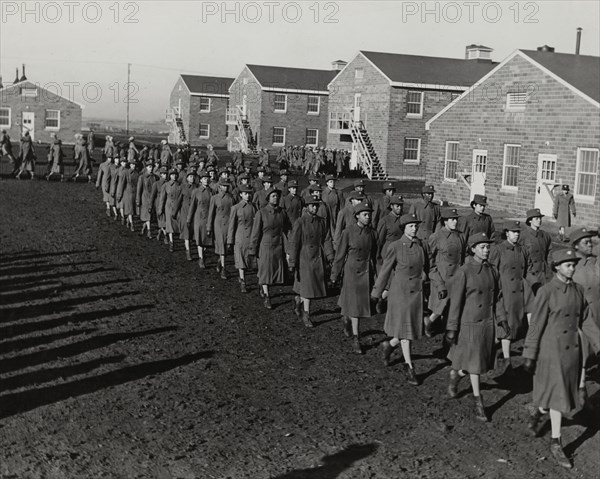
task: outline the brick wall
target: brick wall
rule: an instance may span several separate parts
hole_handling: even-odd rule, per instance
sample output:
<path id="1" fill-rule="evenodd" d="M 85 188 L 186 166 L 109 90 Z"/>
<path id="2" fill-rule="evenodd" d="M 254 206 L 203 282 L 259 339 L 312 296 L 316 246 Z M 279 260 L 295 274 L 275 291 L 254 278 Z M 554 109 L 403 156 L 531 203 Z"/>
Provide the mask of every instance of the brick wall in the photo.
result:
<path id="1" fill-rule="evenodd" d="M 74 135 L 81 132 L 82 124 L 82 109 L 79 105 L 38 86 L 31 82 L 25 82 L 14 87 L 6 87 L 0 91 L 0 107 L 5 108 L 10 108 L 10 127 L 1 126 L 0 129 L 6 129 L 15 147 L 22 135 L 22 112 L 34 112 L 33 139 L 37 142 L 48 143 L 52 140 L 51 133 L 56 133 L 65 145 L 75 143 Z M 46 110 L 60 110 L 60 117 L 59 128 L 52 128 L 46 127 Z M 21 93 L 21 87 L 36 89 L 37 93 L 36 97 L 24 97 Z"/>
<path id="2" fill-rule="evenodd" d="M 467 204 L 470 199 L 470 189 L 460 180 L 451 182 L 444 179 L 444 164 L 446 141 L 459 141 L 459 170 L 471 171 L 473 149 L 482 149 L 488 152 L 485 192 L 492 207 L 506 210 L 521 218 L 527 209 L 536 207 L 536 197 L 538 166 L 538 155 L 544 153 L 557 155 L 556 183 L 569 184 L 574 193 L 576 181 L 577 147 L 600 148 L 600 116 L 597 108 L 519 56 L 516 56 L 493 75 L 431 124 L 427 148 L 426 182 L 436 185 L 440 197 L 456 204 Z M 521 144 L 518 190 L 512 191 L 502 188 L 502 175 L 505 144 Z M 584 202 L 575 198 L 578 214 L 574 224 L 598 225 L 600 221 L 600 186 L 597 182 L 594 202 Z M 511 112 L 506 110 L 506 94 L 518 89 L 530 91 L 531 96 L 524 112 Z"/>
<path id="3" fill-rule="evenodd" d="M 197 146 L 210 144 L 216 147 L 227 147 L 227 142 L 226 110 L 228 105 L 228 98 L 207 96 L 210 100 L 210 111 L 200 111 L 201 96 L 192 95 L 190 99 L 189 122 L 189 131 L 188 138 L 192 146 Z M 208 138 L 200 138 L 199 133 L 200 123 L 210 125 Z"/>
<path id="4" fill-rule="evenodd" d="M 253 133 L 259 132 L 261 127 L 262 90 L 260 85 L 246 66 L 240 74 L 236 77 L 229 90 L 230 96 L 230 107 L 233 108 L 237 105 L 242 107 L 244 96 L 246 97 L 246 115 Z M 235 149 L 239 148 L 239 143 L 235 140 L 236 134 L 236 127 L 230 125 L 228 128 L 227 141 L 231 148 Z"/>

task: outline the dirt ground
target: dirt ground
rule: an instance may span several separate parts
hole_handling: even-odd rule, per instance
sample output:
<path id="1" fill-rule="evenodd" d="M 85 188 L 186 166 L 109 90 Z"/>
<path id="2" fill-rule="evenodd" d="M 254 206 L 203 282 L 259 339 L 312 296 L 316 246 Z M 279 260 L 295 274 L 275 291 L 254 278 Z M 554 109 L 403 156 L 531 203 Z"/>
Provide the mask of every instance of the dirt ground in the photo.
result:
<path id="1" fill-rule="evenodd" d="M 291 286 L 275 288 L 273 311 L 264 310 L 256 289 L 256 276 L 250 275 L 248 295 L 240 296 L 231 257 L 227 265 L 232 279 L 222 281 L 214 268 L 216 258 L 209 255 L 209 270 L 201 271 L 186 261 L 181 241 L 172 255 L 164 244 L 143 238 L 106 217 L 99 192 L 87 184 L 0 180 L 0 479 L 109 478 L 206 479 L 521 478 L 597 478 L 600 473 L 600 415 L 579 412 L 564 422 L 563 444 L 576 465 L 572 471 L 562 470 L 549 455 L 549 432 L 536 440 L 527 434 L 526 421 L 530 405 L 531 378 L 518 367 L 514 378 L 486 377 L 482 389 L 491 422 L 483 425 L 474 419 L 469 381 L 462 381 L 459 399 L 447 399 L 448 367 L 441 353 L 441 337 L 420 340 L 413 345 L 415 368 L 423 384 L 417 387 L 406 384 L 397 352 L 390 368 L 383 368 L 377 345 L 384 339 L 382 314 L 361 322 L 362 340 L 367 347 L 365 356 L 353 355 L 349 341 L 342 335 L 335 295 L 313 304 L 317 327 L 308 331 L 291 312 Z M 596 365 L 589 373 L 588 392 L 597 409 L 600 402 L 599 371 Z M 513 350 L 518 357 L 520 343 Z"/>

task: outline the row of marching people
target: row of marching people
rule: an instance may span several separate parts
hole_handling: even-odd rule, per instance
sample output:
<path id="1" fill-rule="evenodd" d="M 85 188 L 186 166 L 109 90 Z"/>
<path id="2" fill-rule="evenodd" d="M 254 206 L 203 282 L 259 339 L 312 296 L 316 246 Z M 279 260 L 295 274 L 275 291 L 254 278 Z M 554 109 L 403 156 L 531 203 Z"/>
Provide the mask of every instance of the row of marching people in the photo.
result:
<path id="1" fill-rule="evenodd" d="M 293 179 L 273 185 L 273 178 L 262 175 L 262 188 L 245 174 L 233 178 L 228 169 L 222 171 L 215 190 L 207 171 L 186 170 L 183 179 L 177 170 L 159 169 L 160 179 L 155 176 L 152 161 L 139 176 L 133 162 L 115 175 L 107 161 L 100 179 L 109 216 L 112 208 L 122 208 L 131 229 L 136 207 L 149 237 L 151 221 L 154 215 L 173 252 L 175 233 L 184 241 L 187 259 L 192 261 L 191 241 L 197 243 L 199 268 L 205 269 L 206 251 L 211 246 L 218 257 L 217 270 L 226 280 L 225 257 L 233 252 L 241 293 L 247 293 L 246 274 L 256 266 L 260 295 L 265 307 L 271 310 L 271 286 L 285 284 L 291 275 L 294 293 L 293 310 L 307 328 L 315 327 L 310 314 L 312 300 L 326 297 L 333 288 L 340 288 L 338 304 L 341 308 L 343 333 L 350 338 L 353 352 L 364 353 L 360 338 L 360 319 L 385 311 L 384 331 L 388 338 L 380 345 L 383 363 L 387 366 L 398 345 L 404 358 L 403 371 L 408 383 L 416 385 L 420 382 L 411 353 L 411 343 L 439 330 L 443 331 L 451 366 L 448 381 L 448 396 L 456 398 L 460 381 L 468 376 L 472 387 L 475 417 L 486 422 L 488 418 L 480 390 L 480 376 L 495 368 L 495 348 L 498 341 L 503 355 L 496 369 L 511 369 L 511 343 L 524 338 L 524 368 L 534 374 L 533 400 L 538 408 L 529 421 L 529 428 L 537 435 L 548 415 L 552 426 L 551 453 L 562 466 L 572 467 L 560 443 L 561 418 L 586 400 L 585 366 L 592 356 L 600 351 L 600 270 L 593 252 L 593 240 L 599 232 L 583 228 L 571 233 L 572 248 L 552 250 L 548 233 L 541 228 L 544 215 L 537 209 L 528 210 L 523 221 L 506 222 L 501 242 L 490 216 L 484 213 L 488 198 L 477 196 L 472 203 L 472 213 L 461 217 L 455 208 L 442 208 L 432 200 L 436 189 L 426 185 L 420 199 L 405 214 L 403 198 L 389 185 L 380 201 L 368 197 L 359 181 L 346 198 L 342 194 L 335 222 L 321 186 L 315 180 L 304 196 Z"/>

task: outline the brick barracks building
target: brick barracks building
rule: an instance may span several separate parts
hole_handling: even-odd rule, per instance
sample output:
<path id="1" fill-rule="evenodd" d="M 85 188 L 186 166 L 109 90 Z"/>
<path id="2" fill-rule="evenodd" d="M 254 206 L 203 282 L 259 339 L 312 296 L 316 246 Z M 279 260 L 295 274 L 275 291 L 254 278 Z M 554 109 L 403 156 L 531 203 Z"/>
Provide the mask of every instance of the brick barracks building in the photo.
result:
<path id="1" fill-rule="evenodd" d="M 597 226 L 600 222 L 600 159 L 600 58 L 573 54 L 555 53 L 551 47 L 542 47 L 536 51 L 518 50 L 512 54 L 468 90 L 455 102 L 440 112 L 427 123 L 428 134 L 426 182 L 436 185 L 440 197 L 454 203 L 467 204 L 475 193 L 486 194 L 492 208 L 506 209 L 521 218 L 528 208 L 540 208 L 543 213 L 551 217 L 554 190 L 567 183 L 575 198 L 577 213 L 574 223 Z"/>
<path id="2" fill-rule="evenodd" d="M 329 119 L 327 139 L 327 147 L 353 150 L 352 161 L 361 164 L 374 162 L 374 174 L 366 173 L 371 177 L 382 179 L 386 177 L 424 179 L 425 165 L 429 159 L 425 153 L 425 123 L 494 67 L 490 57 L 491 49 L 480 45 L 471 45 L 466 48 L 466 59 L 443 58 L 387 53 L 360 51 L 329 85 Z"/>
<path id="3" fill-rule="evenodd" d="M 285 145 L 307 145 L 325 147 L 327 139 L 328 85 L 338 72 L 337 70 L 318 70 L 272 66 L 246 65 L 230 86 L 230 106 L 227 122 L 229 126 L 228 143 L 230 149 L 246 149 L 254 141 L 257 147 L 277 149 Z"/>
<path id="4" fill-rule="evenodd" d="M 53 140 L 50 134 L 54 133 L 66 144 L 75 144 L 75 134 L 81 132 L 82 124 L 82 112 L 83 106 L 35 83 L 28 80 L 25 74 L 25 66 L 23 66 L 23 74 L 19 79 L 18 70 L 14 83 L 10 85 L 3 85 L 0 77 L 0 130 L 6 130 L 13 142 L 17 144 L 22 135 L 27 131 L 35 142 L 49 143 Z"/>
<path id="5" fill-rule="evenodd" d="M 229 88 L 234 79 L 221 77 L 186 75 L 181 74 L 170 95 L 170 107 L 167 111 L 166 121 L 170 126 L 169 143 L 178 144 L 189 142 L 191 146 L 197 146 L 209 144 L 216 148 L 227 146 L 227 127 L 225 122 L 229 99 Z"/>

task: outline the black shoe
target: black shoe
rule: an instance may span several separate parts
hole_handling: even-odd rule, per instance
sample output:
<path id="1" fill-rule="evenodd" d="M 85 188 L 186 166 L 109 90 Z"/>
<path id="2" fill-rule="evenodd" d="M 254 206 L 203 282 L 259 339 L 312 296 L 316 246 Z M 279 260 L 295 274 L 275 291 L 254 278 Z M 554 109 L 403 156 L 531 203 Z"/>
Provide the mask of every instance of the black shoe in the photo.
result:
<path id="1" fill-rule="evenodd" d="M 464 376 L 461 376 L 458 371 L 454 369 L 450 369 L 449 378 L 448 393 L 451 398 L 455 398 L 458 393 L 458 385 L 460 381 Z"/>
<path id="2" fill-rule="evenodd" d="M 571 462 L 564 452 L 561 442 L 560 438 L 553 438 L 551 441 L 550 450 L 552 455 L 558 463 L 561 466 L 570 470 L 573 466 Z"/>
<path id="3" fill-rule="evenodd" d="M 410 384 L 417 386 L 419 385 L 419 381 L 416 375 L 414 368 L 412 368 L 407 364 L 404 365 L 405 369 L 405 374 L 407 382 Z"/>
<path id="4" fill-rule="evenodd" d="M 245 293 L 249 292 L 247 290 L 245 281 L 241 281 L 240 284 L 240 291 L 241 293 Z"/>
<path id="5" fill-rule="evenodd" d="M 270 310 L 272 309 L 272 305 L 269 297 L 267 296 L 265 296 L 264 300 L 264 304 L 265 308 Z"/>
<path id="6" fill-rule="evenodd" d="M 376 312 L 379 314 L 383 314 L 386 310 L 386 306 L 387 300 L 382 299 L 384 298 L 379 298 L 376 304 Z"/>
<path id="7" fill-rule="evenodd" d="M 314 325 L 311 319 L 310 318 L 309 312 L 304 310 L 305 311 L 302 311 L 301 317 L 304 324 L 307 328 L 314 328 Z"/>
<path id="8" fill-rule="evenodd" d="M 496 361 L 496 375 L 498 376 L 502 376 L 511 372 L 512 372 L 512 368 L 510 358 L 498 357 Z"/>
<path id="9" fill-rule="evenodd" d="M 174 244 L 171 242 L 169 242 L 169 250 L 170 252 L 174 252 Z"/>
<path id="10" fill-rule="evenodd" d="M 228 276 L 226 271 L 225 268 L 223 268 L 221 269 L 221 273 L 220 275 L 221 279 L 228 279 Z"/>
<path id="11" fill-rule="evenodd" d="M 199 258 L 198 263 L 199 269 L 203 270 L 207 268 L 206 267 L 204 263 L 203 258 Z"/>
<path id="12" fill-rule="evenodd" d="M 186 257 L 187 261 L 192 261 L 191 253 L 190 250 L 186 250 Z"/>
<path id="13" fill-rule="evenodd" d="M 293 312 L 294 312 L 296 316 L 300 318 L 302 316 L 303 308 L 302 310 L 303 303 L 301 299 L 301 297 L 296 295 L 293 300 Z"/>
<path id="14" fill-rule="evenodd" d="M 346 316 L 342 316 L 343 331 L 345 335 L 345 336 L 349 338 L 353 336 L 351 319 L 350 318 Z"/>
<path id="15" fill-rule="evenodd" d="M 265 295 L 263 290 L 262 285 L 259 284 L 258 286 L 259 286 L 258 288 L 259 294 L 261 298 L 265 298 Z"/>
<path id="16" fill-rule="evenodd" d="M 482 396 L 480 395 L 481 396 L 476 396 L 474 397 L 475 401 L 475 414 L 477 419 L 483 422 L 488 422 L 489 420 L 485 411 L 485 408 L 483 402 Z"/>
<path id="17" fill-rule="evenodd" d="M 548 413 L 543 413 L 536 407 L 535 411 L 530 415 L 527 426 L 529 430 L 530 430 L 534 437 L 539 437 L 548 419 Z"/>
<path id="18" fill-rule="evenodd" d="M 390 342 L 386 340 L 381 343 L 382 357 L 384 366 L 386 366 L 386 367 L 390 365 L 390 359 L 392 352 L 396 348 L 392 346 Z"/>
<path id="19" fill-rule="evenodd" d="M 352 337 L 352 349 L 354 353 L 361 355 L 363 354 L 363 352 L 359 339 L 360 338 L 356 335 Z"/>

